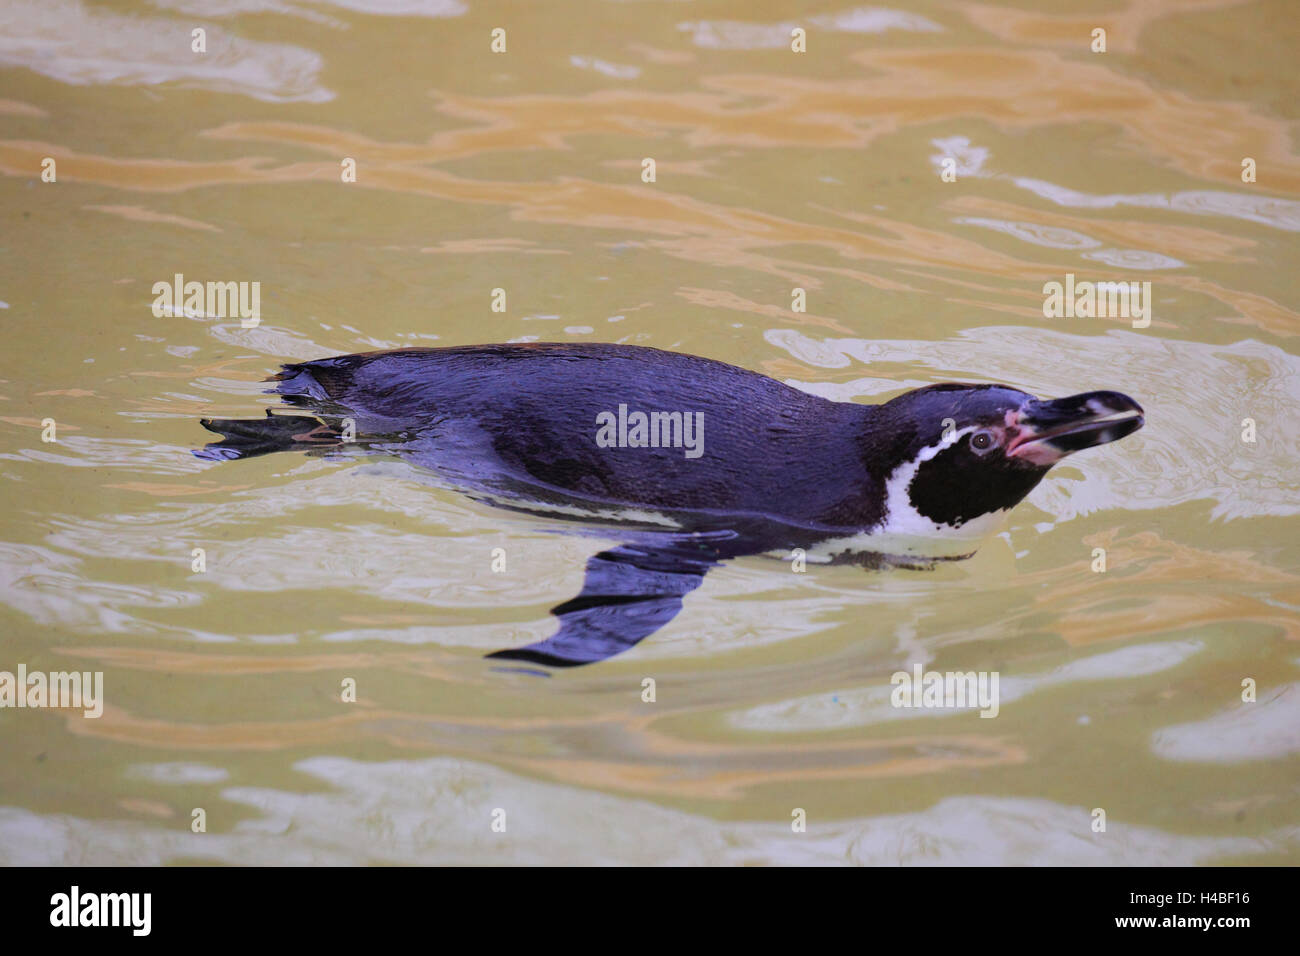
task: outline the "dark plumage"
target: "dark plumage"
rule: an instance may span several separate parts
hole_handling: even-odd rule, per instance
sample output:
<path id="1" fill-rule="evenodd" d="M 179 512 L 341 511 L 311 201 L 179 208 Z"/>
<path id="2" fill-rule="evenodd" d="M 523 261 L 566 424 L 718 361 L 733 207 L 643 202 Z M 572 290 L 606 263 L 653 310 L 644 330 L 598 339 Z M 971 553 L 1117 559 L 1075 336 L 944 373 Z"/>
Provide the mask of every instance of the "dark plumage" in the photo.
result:
<path id="1" fill-rule="evenodd" d="M 584 663 L 623 650 L 670 619 L 710 567 L 726 557 L 816 544 L 866 533 L 916 533 L 940 539 L 1019 502 L 1062 454 L 1126 435 L 1141 425 L 1140 407 L 1118 392 L 1095 392 L 1047 403 L 1005 386 L 941 385 L 915 390 L 882 405 L 839 403 L 813 396 L 762 375 L 709 359 L 626 345 L 528 344 L 401 350 L 342 356 L 284 366 L 272 390 L 299 413 L 252 420 L 203 421 L 225 438 L 195 453 L 218 461 L 288 449 L 333 453 L 346 449 L 401 456 L 501 505 L 530 509 L 561 505 L 609 517 L 614 508 L 658 513 L 677 525 L 671 532 L 624 532 L 625 545 L 593 557 L 583 594 L 553 610 L 562 621 L 561 633 L 537 646 L 501 654 L 553 664 Z M 625 426 L 635 413 L 679 413 L 679 420 L 653 419 L 667 447 L 608 447 L 615 417 Z M 682 423 L 698 425 L 698 449 L 691 447 Z"/>

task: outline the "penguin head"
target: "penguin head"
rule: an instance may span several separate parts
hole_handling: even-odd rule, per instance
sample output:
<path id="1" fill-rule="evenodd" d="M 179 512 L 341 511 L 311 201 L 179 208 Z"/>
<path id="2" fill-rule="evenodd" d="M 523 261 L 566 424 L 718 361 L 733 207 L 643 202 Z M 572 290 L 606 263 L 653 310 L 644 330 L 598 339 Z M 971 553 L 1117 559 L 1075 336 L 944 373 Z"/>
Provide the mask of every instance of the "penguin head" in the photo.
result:
<path id="1" fill-rule="evenodd" d="M 1096 391 L 1048 401 L 1006 386 L 940 384 L 913 390 L 882 406 L 894 434 L 904 436 L 891 457 L 898 463 L 886 477 L 886 513 L 882 530 L 931 536 L 977 537 L 989 531 L 1002 514 L 1021 501 L 1056 463 L 1073 452 L 1118 440 L 1143 427 L 1143 409 L 1130 397 L 1115 391 Z"/>

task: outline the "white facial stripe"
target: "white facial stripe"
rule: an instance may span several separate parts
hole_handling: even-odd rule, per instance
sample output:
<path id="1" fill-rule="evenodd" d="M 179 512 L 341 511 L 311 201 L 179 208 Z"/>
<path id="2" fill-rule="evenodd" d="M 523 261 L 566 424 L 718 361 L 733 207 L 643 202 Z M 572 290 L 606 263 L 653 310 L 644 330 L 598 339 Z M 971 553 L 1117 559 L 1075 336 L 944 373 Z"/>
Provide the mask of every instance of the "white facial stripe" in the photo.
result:
<path id="1" fill-rule="evenodd" d="M 901 465 L 892 472 L 886 482 L 886 513 L 883 521 L 868 533 L 873 538 L 900 540 L 903 553 L 930 554 L 964 554 L 974 550 L 977 542 L 990 534 L 1000 526 L 1005 515 L 1003 510 L 975 517 L 958 527 L 937 523 L 921 514 L 913 507 L 907 490 L 921 465 L 958 442 L 965 436 L 979 430 L 979 426 L 971 426 L 952 432 L 935 445 L 922 449 L 914 459 Z"/>
<path id="2" fill-rule="evenodd" d="M 964 436 L 979 430 L 977 426 L 972 426 L 959 430 L 955 429 L 937 444 L 921 450 L 914 461 L 918 466 L 920 462 L 931 460 L 941 451 L 957 443 Z"/>

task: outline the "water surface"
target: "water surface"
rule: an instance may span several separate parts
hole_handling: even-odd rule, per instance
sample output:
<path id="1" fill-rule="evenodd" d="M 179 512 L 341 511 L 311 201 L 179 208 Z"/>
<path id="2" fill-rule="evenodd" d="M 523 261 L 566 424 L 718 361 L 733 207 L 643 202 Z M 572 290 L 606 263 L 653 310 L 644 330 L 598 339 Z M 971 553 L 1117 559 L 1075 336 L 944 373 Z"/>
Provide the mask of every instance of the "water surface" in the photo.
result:
<path id="1" fill-rule="evenodd" d="M 1297 624 L 1300 173 L 1295 11 L 1280 2 L 939 3 L 877 8 L 828 3 L 253 0 L 0 0 L 0 478 L 0 669 L 104 671 L 105 714 L 0 709 L 0 861 L 8 863 L 1292 863 L 1300 861 L 1300 629 Z M 547 637 L 550 607 L 576 594 L 593 542 L 462 497 L 396 465 L 277 456 L 217 465 L 189 454 L 208 437 L 197 418 L 259 415 L 261 380 L 281 362 L 380 348 L 492 341 L 624 342 L 685 351 L 748 367 L 833 399 L 874 402 L 931 381 L 1002 382 L 1046 396 L 1119 388 L 1147 408 L 1143 432 L 1058 466 L 973 560 L 924 572 L 791 565 L 755 556 L 716 569 L 671 624 L 618 659 L 541 679 L 489 669 L 482 653 Z M 1001 674 L 1000 715 L 890 707 L 889 675 L 913 665 Z M 1151 281 L 1154 319 L 1144 330 L 1121 318 L 1044 319 L 1042 286 L 1070 273 L 1094 281 Z M 261 282 L 262 322 L 153 310 L 152 284 L 173 277 Z M 789 51 L 792 27 L 808 30 L 808 53 Z M 507 28 L 507 53 L 489 51 L 492 28 Z M 207 30 L 207 54 L 190 52 L 194 27 Z M 1107 53 L 1089 50 L 1093 28 L 1107 29 Z M 356 183 L 341 182 L 342 159 L 356 159 Z M 807 312 L 791 311 L 793 288 L 807 290 Z"/>

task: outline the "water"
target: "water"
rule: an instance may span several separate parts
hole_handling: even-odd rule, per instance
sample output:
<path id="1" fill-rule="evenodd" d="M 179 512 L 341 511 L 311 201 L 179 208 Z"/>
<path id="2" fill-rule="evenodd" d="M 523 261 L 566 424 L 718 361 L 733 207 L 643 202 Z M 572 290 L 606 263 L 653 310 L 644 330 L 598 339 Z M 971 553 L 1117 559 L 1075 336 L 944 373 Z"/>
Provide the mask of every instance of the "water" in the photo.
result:
<path id="1" fill-rule="evenodd" d="M 1296 437 L 1300 158 L 1294 150 L 1296 21 L 1286 3 L 1133 3 L 1088 16 L 1065 4 L 917 4 L 893 10 L 814 4 L 388 2 L 216 2 L 4 2 L 0 6 L 1 388 L 0 669 L 103 671 L 104 716 L 64 710 L 0 709 L 0 861 L 43 863 L 323 862 L 1274 863 L 1300 861 L 1300 676 Z M 200 462 L 188 452 L 208 439 L 197 418 L 259 415 L 261 380 L 281 362 L 378 348 L 516 340 L 617 341 L 685 351 L 742 365 L 837 400 L 876 401 L 934 380 L 999 381 L 1049 397 L 1109 387 L 1133 394 L 1148 412 L 1143 432 L 1058 466 L 974 559 L 927 572 L 791 566 L 756 556 L 716 569 L 667 627 L 611 662 L 539 678 L 490 670 L 481 654 L 549 635 L 548 608 L 576 594 L 593 543 L 539 519 L 482 506 L 396 465 L 273 456 L 235 463 Z M 918 662 L 930 670 L 998 672 L 1000 713 L 892 708 L 889 676 Z M 196 280 L 261 282 L 261 326 L 182 311 L 154 316 L 152 286 L 179 273 Z M 1151 281 L 1153 320 L 1043 317 L 1044 282 Z M 789 52 L 792 27 L 808 29 L 808 53 Z M 1088 50 L 1093 27 L 1107 28 L 1108 52 Z M 207 54 L 190 52 L 194 27 L 207 29 Z M 507 28 L 507 53 L 488 50 L 496 26 Z M 791 312 L 793 288 L 806 289 L 807 312 Z M 1242 182 L 1242 158 L 1255 159 L 1258 182 Z"/>

